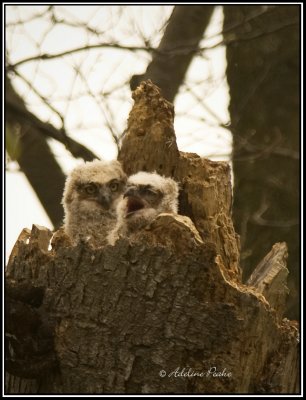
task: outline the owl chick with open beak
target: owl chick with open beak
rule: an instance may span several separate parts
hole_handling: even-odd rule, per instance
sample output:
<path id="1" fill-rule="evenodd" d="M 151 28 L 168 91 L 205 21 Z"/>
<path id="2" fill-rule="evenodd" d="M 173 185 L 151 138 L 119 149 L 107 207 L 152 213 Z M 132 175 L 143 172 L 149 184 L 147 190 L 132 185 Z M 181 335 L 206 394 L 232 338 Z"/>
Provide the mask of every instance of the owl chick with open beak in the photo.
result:
<path id="1" fill-rule="evenodd" d="M 140 172 L 129 177 L 127 183 L 125 192 L 123 193 L 123 197 L 118 203 L 116 212 L 117 214 L 117 222 L 113 231 L 109 236 L 109 240 L 110 244 L 114 244 L 119 237 L 130 237 L 138 232 L 146 226 L 161 213 L 171 213 L 176 214 L 178 210 L 178 199 L 179 189 L 178 185 L 173 179 L 164 177 L 155 173 Z"/>

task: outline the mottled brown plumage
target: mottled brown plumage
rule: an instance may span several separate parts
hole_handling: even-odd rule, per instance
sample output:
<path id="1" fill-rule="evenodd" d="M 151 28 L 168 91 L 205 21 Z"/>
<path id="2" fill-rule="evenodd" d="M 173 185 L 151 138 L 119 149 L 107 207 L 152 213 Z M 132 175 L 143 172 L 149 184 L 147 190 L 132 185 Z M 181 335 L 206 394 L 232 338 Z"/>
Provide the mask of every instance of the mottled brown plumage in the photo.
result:
<path id="1" fill-rule="evenodd" d="M 73 243 L 77 243 L 81 240 L 89 240 L 93 246 L 98 247 L 107 244 L 107 236 L 114 227 L 116 220 L 116 207 L 122 196 L 125 186 L 126 180 L 126 176 L 121 167 L 121 164 L 117 161 L 107 162 L 96 160 L 76 167 L 67 178 L 62 201 L 65 212 L 64 227 L 65 233 L 69 236 Z"/>

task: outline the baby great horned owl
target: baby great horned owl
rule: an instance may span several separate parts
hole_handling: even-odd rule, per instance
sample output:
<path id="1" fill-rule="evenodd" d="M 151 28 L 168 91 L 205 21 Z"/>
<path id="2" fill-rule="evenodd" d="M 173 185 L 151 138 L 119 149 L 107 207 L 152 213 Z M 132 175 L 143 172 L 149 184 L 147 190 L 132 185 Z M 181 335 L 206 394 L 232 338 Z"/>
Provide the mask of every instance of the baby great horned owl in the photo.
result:
<path id="1" fill-rule="evenodd" d="M 63 198 L 62 202 L 65 210 L 64 227 L 65 232 L 75 244 L 81 239 L 89 239 L 94 246 L 102 246 L 107 244 L 107 236 L 114 227 L 116 220 L 116 215 L 115 211 L 118 202 L 122 197 L 126 182 L 126 176 L 121 167 L 121 164 L 117 161 L 107 162 L 96 160 L 76 167 L 67 178 L 64 190 Z"/>
<path id="2" fill-rule="evenodd" d="M 129 177 L 127 183 L 126 189 L 121 200 L 117 206 L 117 222 L 113 231 L 109 236 L 109 241 L 112 245 L 120 236 L 129 237 L 147 225 L 161 213 L 172 213 L 176 214 L 178 210 L 178 197 L 179 189 L 178 185 L 173 179 L 160 176 L 156 173 L 140 172 Z"/>

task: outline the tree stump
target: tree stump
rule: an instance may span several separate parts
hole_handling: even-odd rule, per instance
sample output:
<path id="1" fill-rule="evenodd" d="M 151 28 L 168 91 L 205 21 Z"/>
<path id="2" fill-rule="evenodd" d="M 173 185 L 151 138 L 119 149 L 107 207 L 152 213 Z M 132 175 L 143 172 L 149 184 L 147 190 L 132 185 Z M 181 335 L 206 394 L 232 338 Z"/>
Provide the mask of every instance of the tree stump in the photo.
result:
<path id="1" fill-rule="evenodd" d="M 173 126 L 174 111 L 172 105 L 162 98 L 158 88 L 148 81 L 141 84 L 133 94 L 135 105 L 131 112 L 119 157 L 128 175 L 140 170 L 154 171 L 177 180 L 181 184 L 180 215 L 161 214 L 131 242 L 122 237 L 114 246 L 94 248 L 87 242 L 73 247 L 63 232 L 58 232 L 50 250 L 49 242 L 51 234 L 47 229 L 33 225 L 32 231 L 23 231 L 14 248 L 6 271 L 7 293 L 7 393 L 114 393 L 118 394 L 129 393 L 186 393 L 297 393 L 299 389 L 299 355 L 298 332 L 294 323 L 282 318 L 286 288 L 286 244 L 277 244 L 258 267 L 248 285 L 242 285 L 239 264 L 239 240 L 233 228 L 231 217 L 232 194 L 229 165 L 224 162 L 213 162 L 192 154 L 178 152 Z M 23 309 L 27 309 L 29 323 L 20 326 L 19 321 Z"/>

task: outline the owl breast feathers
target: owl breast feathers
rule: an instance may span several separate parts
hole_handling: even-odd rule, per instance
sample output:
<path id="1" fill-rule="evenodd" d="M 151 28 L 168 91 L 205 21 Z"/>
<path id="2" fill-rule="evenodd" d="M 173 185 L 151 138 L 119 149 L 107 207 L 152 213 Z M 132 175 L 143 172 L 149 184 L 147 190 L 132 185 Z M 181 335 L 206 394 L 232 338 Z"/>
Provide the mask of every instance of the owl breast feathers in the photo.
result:
<path id="1" fill-rule="evenodd" d="M 114 244 L 119 237 L 131 237 L 157 217 L 161 213 L 172 213 L 176 214 L 178 210 L 178 199 L 179 189 L 178 185 L 173 179 L 160 176 L 156 173 L 140 172 L 129 177 L 127 182 L 126 189 L 122 197 L 118 203 L 116 211 L 117 215 L 117 222 L 114 230 L 110 233 L 109 238 L 110 244 Z"/>
<path id="2" fill-rule="evenodd" d="M 116 161 L 107 162 L 96 160 L 78 166 L 71 172 L 66 181 L 62 202 L 64 207 L 65 214 L 64 223 L 64 228 L 65 232 L 75 244 L 81 239 L 85 240 L 89 239 L 94 246 L 104 246 L 107 242 L 107 236 L 114 227 L 116 220 L 116 207 L 122 196 L 126 182 L 126 176 L 121 167 L 120 163 Z"/>

